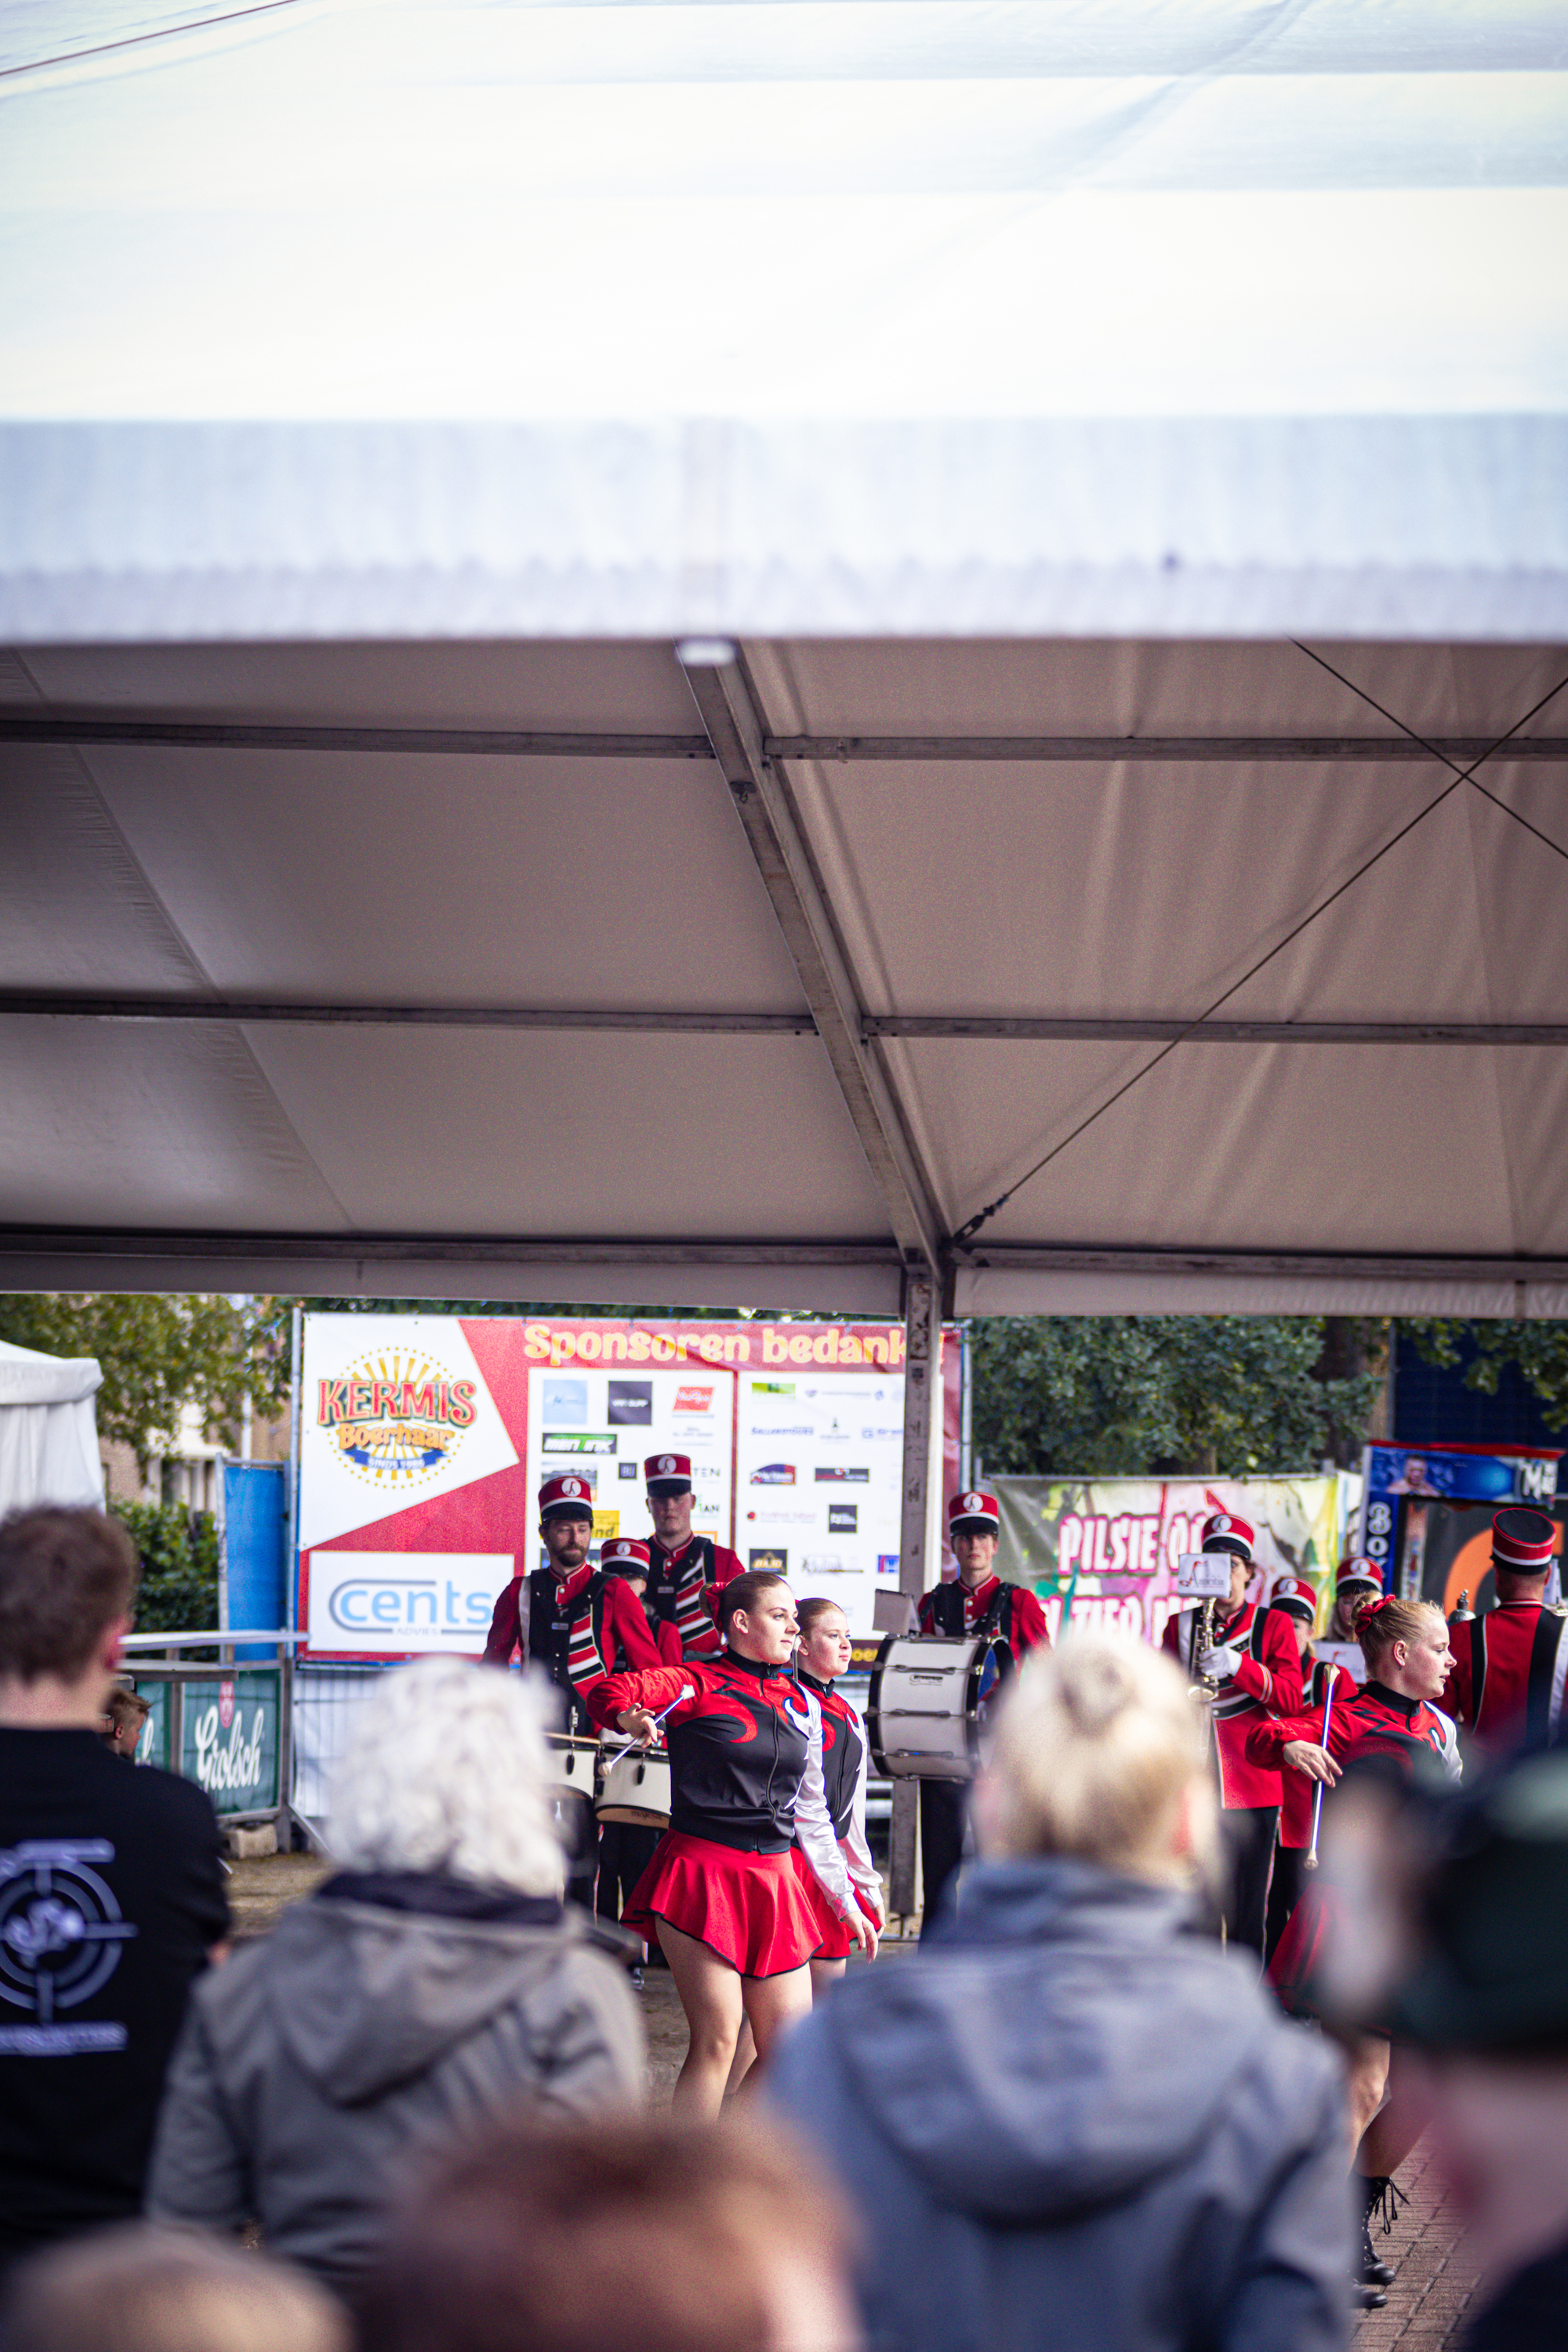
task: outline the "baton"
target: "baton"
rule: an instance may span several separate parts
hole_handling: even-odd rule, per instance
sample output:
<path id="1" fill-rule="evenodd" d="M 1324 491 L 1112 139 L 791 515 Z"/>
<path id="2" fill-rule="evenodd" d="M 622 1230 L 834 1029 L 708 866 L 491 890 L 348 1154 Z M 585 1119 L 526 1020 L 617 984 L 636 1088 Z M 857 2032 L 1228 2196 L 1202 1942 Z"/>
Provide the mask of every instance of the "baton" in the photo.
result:
<path id="1" fill-rule="evenodd" d="M 685 1686 L 662 1712 L 654 1717 L 653 1727 L 656 1731 L 678 1706 L 694 1696 L 693 1686 Z M 626 1737 L 619 1747 L 606 1754 L 605 1760 L 606 1765 L 614 1762 L 634 1747 L 643 1744 L 634 1738 Z"/>
<path id="2" fill-rule="evenodd" d="M 1319 1867 L 1318 1848 L 1321 1811 L 1325 1783 L 1321 1779 L 1316 1784 L 1313 1811 L 1310 1844 L 1303 1867 L 1313 1872 Z M 1335 1677 L 1331 1671 L 1326 1690 L 1321 1744 L 1326 1753 Z"/>

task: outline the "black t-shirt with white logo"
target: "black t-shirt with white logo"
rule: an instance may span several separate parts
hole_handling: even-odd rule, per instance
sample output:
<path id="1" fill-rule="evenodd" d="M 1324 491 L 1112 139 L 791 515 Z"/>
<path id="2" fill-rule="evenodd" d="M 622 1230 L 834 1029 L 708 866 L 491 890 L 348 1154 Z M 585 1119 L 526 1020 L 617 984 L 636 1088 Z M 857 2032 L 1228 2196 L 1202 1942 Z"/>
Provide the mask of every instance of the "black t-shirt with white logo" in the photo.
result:
<path id="1" fill-rule="evenodd" d="M 218 1858 L 219 1833 L 210 1800 L 191 1781 L 115 1757 L 92 1729 L 0 1729 L 0 2264 L 39 2242 L 139 2212 L 163 2079 L 193 1980 L 229 1923 Z"/>

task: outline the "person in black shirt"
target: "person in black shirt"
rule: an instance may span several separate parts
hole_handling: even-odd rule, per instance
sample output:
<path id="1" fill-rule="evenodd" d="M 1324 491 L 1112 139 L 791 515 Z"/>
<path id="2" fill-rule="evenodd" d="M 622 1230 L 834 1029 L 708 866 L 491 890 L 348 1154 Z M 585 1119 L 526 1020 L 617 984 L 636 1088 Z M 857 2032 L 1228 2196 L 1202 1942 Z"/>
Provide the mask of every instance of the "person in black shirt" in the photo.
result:
<path id="1" fill-rule="evenodd" d="M 123 1528 L 95 1510 L 32 1509 L 0 1523 L 0 2272 L 37 2246 L 140 2212 L 157 2105 L 191 1982 L 228 1931 L 216 1822 L 209 1799 L 192 1782 L 153 1769 L 129 1769 L 106 1748 L 100 1732 L 135 1582 L 136 1557 Z"/>

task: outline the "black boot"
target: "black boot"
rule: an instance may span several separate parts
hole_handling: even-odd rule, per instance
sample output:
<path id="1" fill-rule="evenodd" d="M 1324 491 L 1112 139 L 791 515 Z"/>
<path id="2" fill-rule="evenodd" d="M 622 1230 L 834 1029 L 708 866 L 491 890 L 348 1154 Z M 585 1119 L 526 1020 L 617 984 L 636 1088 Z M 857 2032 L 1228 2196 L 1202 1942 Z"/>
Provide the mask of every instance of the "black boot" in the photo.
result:
<path id="1" fill-rule="evenodd" d="M 1362 2194 L 1360 2279 L 1365 2285 L 1386 2289 L 1395 2276 L 1394 2269 L 1379 2256 L 1373 2244 L 1371 2227 L 1373 2212 L 1381 2215 L 1384 2236 L 1389 2233 L 1398 2210 L 1398 2192 L 1390 2178 L 1356 2175 L 1355 2179 Z"/>

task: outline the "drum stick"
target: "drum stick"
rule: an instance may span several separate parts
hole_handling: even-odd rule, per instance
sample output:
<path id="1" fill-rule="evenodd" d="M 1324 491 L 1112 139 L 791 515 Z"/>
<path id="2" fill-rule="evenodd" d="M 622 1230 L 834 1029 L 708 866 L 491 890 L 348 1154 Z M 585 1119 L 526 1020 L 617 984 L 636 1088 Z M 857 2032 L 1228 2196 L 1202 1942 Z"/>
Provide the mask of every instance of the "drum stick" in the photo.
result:
<path id="1" fill-rule="evenodd" d="M 654 1730 L 658 1729 L 677 1706 L 695 1695 L 690 1685 L 683 1688 L 663 1711 L 654 1717 Z M 633 1748 L 641 1744 L 636 1738 L 628 1737 L 616 1749 L 607 1752 L 605 1760 L 606 1765 L 614 1762 Z"/>
<path id="2" fill-rule="evenodd" d="M 1310 1849 L 1303 1865 L 1306 1870 L 1314 1871 L 1319 1867 L 1318 1848 L 1321 1811 L 1325 1783 L 1320 1780 L 1316 1784 Z M 1332 1696 L 1335 1677 L 1331 1671 L 1326 1691 L 1321 1743 L 1326 1753 L 1332 1704 Z"/>

